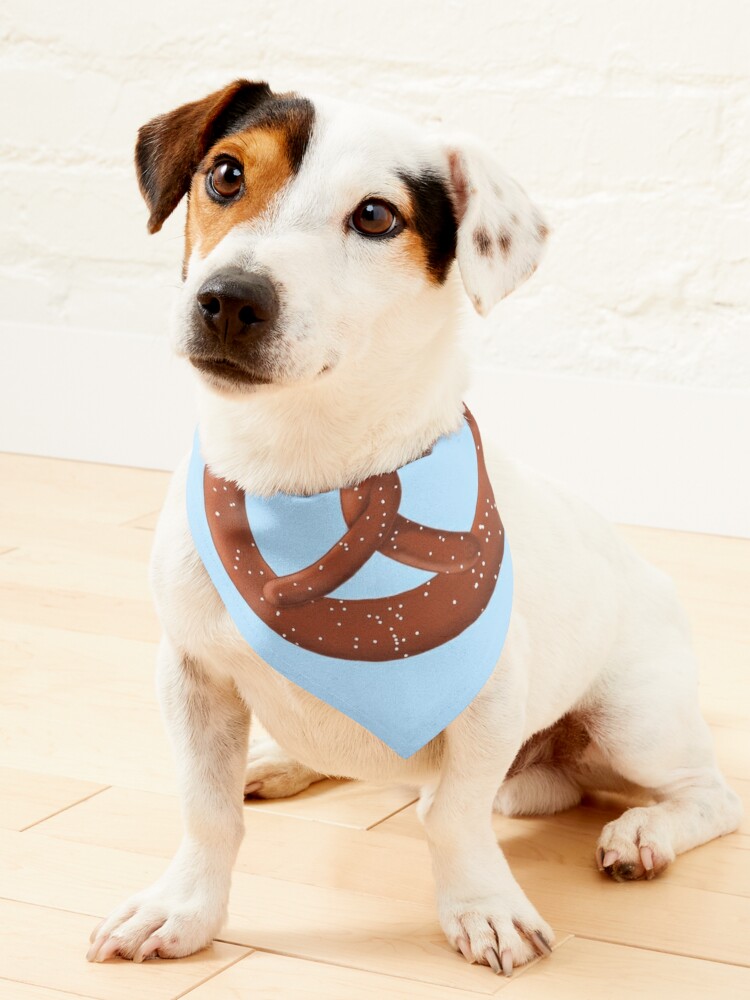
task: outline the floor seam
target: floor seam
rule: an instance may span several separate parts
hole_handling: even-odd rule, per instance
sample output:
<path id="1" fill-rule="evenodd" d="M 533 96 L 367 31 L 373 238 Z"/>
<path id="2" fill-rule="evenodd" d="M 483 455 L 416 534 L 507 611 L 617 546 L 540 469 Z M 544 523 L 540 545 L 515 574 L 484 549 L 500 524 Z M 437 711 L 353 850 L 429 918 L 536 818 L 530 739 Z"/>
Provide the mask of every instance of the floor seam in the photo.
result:
<path id="1" fill-rule="evenodd" d="M 374 829 L 392 817 L 397 815 L 416 803 L 419 799 L 418 795 L 409 802 L 396 809 L 392 812 L 364 828 L 369 831 Z"/>
<path id="2" fill-rule="evenodd" d="M 91 799 L 114 786 L 106 785 L 75 801 L 66 805 L 44 817 L 16 831 L 22 833 L 32 829 L 54 817 L 59 815 Z"/>
<path id="3" fill-rule="evenodd" d="M 188 995 L 206 983 L 222 975 L 229 969 L 238 963 L 244 960 L 253 954 L 255 950 L 247 946 L 240 946 L 246 949 L 244 953 L 238 956 L 222 968 L 200 980 L 200 981 L 192 985 L 182 992 L 175 995 L 171 1000 L 177 1000 Z M 227 942 L 220 942 L 219 939 L 214 939 L 213 943 L 229 943 Z"/>
<path id="4" fill-rule="evenodd" d="M 574 937 L 581 940 L 597 942 L 633 949 L 639 951 L 662 954 L 698 961 L 709 962 L 721 966 L 729 966 L 741 969 L 750 969 L 750 962 L 746 963 L 734 961 L 730 959 L 722 959 L 699 955 L 693 952 L 689 952 L 671 950 L 661 947 L 640 945 L 621 940 L 604 937 L 599 937 L 575 932 Z"/>
<path id="5" fill-rule="evenodd" d="M 259 955 L 263 954 L 280 957 L 303 962 L 307 962 L 327 967 L 345 969 L 370 975 L 383 977 L 406 982 L 423 984 L 429 987 L 437 987 L 472 993 L 485 997 L 492 997 L 498 991 L 486 992 L 477 990 L 473 987 L 453 986 L 407 975 L 373 969 L 324 958 L 319 958 L 256 946 L 244 945 L 252 949 L 252 953 Z M 238 944 L 220 937 L 219 937 L 214 940 L 229 944 Z M 464 961 L 457 951 L 456 953 L 457 961 Z"/>

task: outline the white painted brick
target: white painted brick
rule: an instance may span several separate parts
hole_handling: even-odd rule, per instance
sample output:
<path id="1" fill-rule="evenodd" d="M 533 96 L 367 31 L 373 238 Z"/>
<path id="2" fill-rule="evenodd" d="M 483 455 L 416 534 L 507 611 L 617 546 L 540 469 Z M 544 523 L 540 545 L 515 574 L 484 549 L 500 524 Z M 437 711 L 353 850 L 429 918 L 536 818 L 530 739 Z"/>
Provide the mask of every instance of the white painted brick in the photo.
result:
<path id="1" fill-rule="evenodd" d="M 136 130 L 147 119 L 241 75 L 270 79 L 273 86 L 342 95 L 409 114 L 417 120 L 482 134 L 506 167 L 544 208 L 555 230 L 547 259 L 533 281 L 505 302 L 485 325 L 471 318 L 467 336 L 481 363 L 701 385 L 732 386 L 750 384 L 750 179 L 749 6 L 737 0 L 629 0 L 629 4 L 586 0 L 533 0 L 520 4 L 382 0 L 378 5 L 334 0 L 267 2 L 249 0 L 225 14 L 195 0 L 133 0 L 121 11 L 85 0 L 6 0 L 0 13 L 0 89 L 4 95 L 0 138 L 0 288 L 8 319 L 29 322 L 27 301 L 34 301 L 34 322 L 163 336 L 180 274 L 183 211 L 150 238 L 131 163 Z"/>

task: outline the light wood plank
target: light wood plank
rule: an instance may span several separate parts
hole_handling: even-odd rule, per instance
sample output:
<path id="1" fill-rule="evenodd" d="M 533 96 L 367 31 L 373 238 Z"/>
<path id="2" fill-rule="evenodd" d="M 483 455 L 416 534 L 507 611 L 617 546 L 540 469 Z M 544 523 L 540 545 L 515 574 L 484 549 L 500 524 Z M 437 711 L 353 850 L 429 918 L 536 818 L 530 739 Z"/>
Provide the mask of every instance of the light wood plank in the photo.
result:
<path id="1" fill-rule="evenodd" d="M 157 510 L 136 518 L 130 521 L 126 522 L 127 526 L 148 532 L 153 532 L 156 527 L 160 512 L 161 511 Z"/>
<path id="2" fill-rule="evenodd" d="M 617 530 L 646 559 L 675 579 L 678 587 L 688 592 L 711 600 L 746 605 L 750 600 L 750 576 L 747 571 L 750 560 L 750 540 L 746 539 L 635 526 L 618 525 Z"/>
<path id="3" fill-rule="evenodd" d="M 0 523 L 0 544 L 14 548 L 30 545 L 61 545 L 78 552 L 94 551 L 102 555 L 110 554 L 116 558 L 127 557 L 136 552 L 146 564 L 153 541 L 153 536 L 143 531 L 127 526 L 72 520 L 58 516 L 51 509 L 43 519 L 21 508 L 3 513 Z"/>
<path id="4" fill-rule="evenodd" d="M 60 811 L 90 797 L 105 788 L 105 785 L 11 768 L 0 767 L 0 826 L 7 829 L 20 831 L 47 818 Z"/>
<path id="5" fill-rule="evenodd" d="M 267 815 L 287 816 L 299 819 L 305 819 L 362 829 L 369 829 L 417 800 L 415 789 L 404 786 L 379 786 L 368 782 L 340 781 L 331 779 L 315 783 L 304 791 L 288 799 L 262 800 L 247 800 L 245 809 L 261 812 Z"/>
<path id="6" fill-rule="evenodd" d="M 41 521 L 52 512 L 58 517 L 86 523 L 120 524 L 161 507 L 170 475 L 164 472 L 40 457 L 0 453 L 0 481 L 8 484 L 15 483 L 22 484 L 22 493 L 9 489 L 0 494 L 0 524 L 5 511 L 12 512 L 22 507 Z"/>
<path id="7" fill-rule="evenodd" d="M 434 905 L 391 899 L 345 889 L 332 889 L 235 872 L 227 922 L 218 938 L 229 943 L 441 985 L 489 993 L 496 989 L 496 980 L 480 967 L 470 966 L 450 948 L 438 924 Z M 31 831 L 22 834 L 0 831 L 0 896 L 34 905 L 92 914 L 91 926 L 127 896 L 154 880 L 166 866 L 163 859 L 58 840 Z M 558 929 L 558 941 L 564 941 L 568 934 Z"/>
<path id="8" fill-rule="evenodd" d="M 129 551 L 117 556 L 111 551 L 92 550 L 88 545 L 84 548 L 58 543 L 44 542 L 23 544 L 10 552 L 0 562 L 0 585 L 35 588 L 44 591 L 58 591 L 140 601 L 149 601 L 147 572 L 148 546 L 143 544 L 146 539 L 135 531 L 115 528 L 110 532 L 128 534 L 138 541 L 129 546 Z"/>
<path id="9" fill-rule="evenodd" d="M 513 817 L 493 816 L 493 824 L 498 840 L 509 860 L 530 865 L 537 861 L 564 865 L 566 869 L 577 868 L 586 873 L 594 871 L 594 852 L 600 831 L 606 823 L 618 817 L 626 807 L 625 803 L 612 804 L 616 797 L 592 797 L 586 805 L 549 817 Z M 671 885 L 703 890 L 711 894 L 726 893 L 750 898 L 750 837 L 740 831 L 715 840 L 679 857 L 659 881 Z M 410 807 L 392 817 L 377 828 L 379 833 L 394 833 L 420 840 L 425 838 L 414 807 Z M 748 792 L 744 786 L 737 791 Z"/>
<path id="10" fill-rule="evenodd" d="M 26 983 L 16 982 L 5 979 L 0 979 L 0 1000 L 71 1000 L 71 996 L 81 997 L 85 1000 L 93 1000 L 80 993 L 74 994 L 61 992 L 57 990 Z"/>
<path id="11" fill-rule="evenodd" d="M 729 780 L 735 779 L 750 780 L 750 738 L 745 730 L 724 726 L 715 725 L 711 727 L 718 761 L 723 772 Z"/>
<path id="12" fill-rule="evenodd" d="M 8 741 L 0 750 L 0 765 L 12 766 L 22 761 L 28 770 L 79 775 L 89 780 L 147 789 L 175 789 L 172 761 L 154 691 L 155 648 L 152 644 L 25 624 L 4 625 L 0 656 L 8 667 L 0 678 L 0 726 Z M 325 781 L 292 799 L 248 804 L 251 809 L 364 828 L 377 823 L 414 800 L 414 791 L 403 787 L 350 782 Z M 136 743 L 131 739 L 134 730 L 140 734 Z M 76 676 L 76 685 L 70 685 L 69 677 Z M 80 690 L 86 690 L 86 700 L 80 698 Z M 104 756 L 101 747 L 111 748 Z"/>
<path id="13" fill-rule="evenodd" d="M 107 1000 L 169 1000 L 200 984 L 249 953 L 248 949 L 217 942 L 203 952 L 179 961 L 154 961 L 139 965 L 119 960 L 96 965 L 86 962 L 84 957 L 91 925 L 91 916 L 0 899 L 0 924 L 3 928 L 3 947 L 0 953 L 0 977 L 31 985 L 38 989 L 54 988 L 64 993 Z M 0 992 L 4 988 L 0 979 Z"/>
<path id="14" fill-rule="evenodd" d="M 656 941 L 664 951 L 750 966 L 750 957 L 743 923 L 750 922 L 750 897 L 736 894 L 738 888 L 747 892 L 748 837 L 738 834 L 702 847 L 689 855 L 684 855 L 657 880 L 617 884 L 598 872 L 593 864 L 594 834 L 585 842 L 576 827 L 585 811 L 580 809 L 552 817 L 521 819 L 496 816 L 493 824 L 516 877 L 542 914 L 555 926 L 563 926 L 573 934 L 603 939 L 640 948 L 653 948 Z M 376 829 L 418 839 L 423 835 L 413 807 L 409 807 Z M 717 926 L 717 913 L 722 915 L 721 924 Z M 728 927 L 729 921 L 737 921 L 733 929 Z M 593 828 L 600 829 L 597 817 Z M 716 891 L 717 882 L 723 891 Z"/>
<path id="15" fill-rule="evenodd" d="M 434 905 L 434 888 L 426 844 L 422 839 L 380 834 L 380 827 L 368 831 L 320 823 L 312 831 L 304 820 L 245 807 L 246 834 L 235 867 L 237 871 L 323 887 L 352 889 L 356 891 Z M 174 853 L 181 834 L 181 820 L 177 798 L 112 787 L 102 794 L 104 801 L 84 803 L 36 827 L 36 832 L 61 839 L 168 858 Z"/>
<path id="16" fill-rule="evenodd" d="M 504 1000 L 580 1000 L 590 998 L 605 998 L 609 1000 L 662 1000 L 668 996 L 685 1000 L 746 1000 L 750 995 L 750 969 L 726 965 L 644 949 L 633 948 L 575 937 L 569 940 L 556 950 L 552 960 L 538 963 L 525 974 L 513 979 L 503 994 Z"/>
<path id="17" fill-rule="evenodd" d="M 333 965 L 259 952 L 253 952 L 250 956 L 213 978 L 189 995 L 192 1000 L 238 1000 L 251 997 L 255 1000 L 366 1000 L 469 1000 L 488 995 L 479 992 L 440 986 Z M 498 991 L 507 985 L 507 981 L 499 979 L 492 983 Z M 485 979 L 493 975 L 486 969 Z"/>
<path id="18" fill-rule="evenodd" d="M 367 832 L 330 826 L 307 833 L 294 818 L 245 808 L 246 833 L 235 868 L 239 871 L 320 886 L 343 888 L 429 904 L 435 899 L 429 855 L 423 832 L 412 808 Z M 113 788 L 37 826 L 37 832 L 64 839 L 165 857 L 172 855 L 180 837 L 181 824 L 177 798 Z M 523 885 L 532 895 L 535 888 L 534 863 L 540 861 L 582 868 L 587 874 L 594 864 L 593 851 L 600 828 L 618 812 L 584 807 L 552 818 L 516 819 L 495 817 L 496 832 L 508 858 L 514 867 L 519 859 L 529 864 L 529 883 Z M 750 837 L 732 834 L 681 857 L 665 877 L 672 884 L 719 893 L 750 896 Z"/>
<path id="19" fill-rule="evenodd" d="M 691 623 L 694 647 L 701 669 L 701 708 L 709 722 L 750 730 L 750 721 L 746 707 L 750 702 L 750 674 L 746 667 L 750 652 L 750 541 L 645 528 L 621 527 L 620 531 L 639 552 L 673 578 Z"/>
<path id="20" fill-rule="evenodd" d="M 175 789 L 172 757 L 157 704 L 154 683 L 155 645 L 148 643 L 6 620 L 2 622 L 0 645 L 0 730 L 4 737 L 0 745 L 0 766 L 19 767 L 35 772 L 62 775 L 102 784 L 112 784 L 155 790 Z"/>
<path id="21" fill-rule="evenodd" d="M 35 586 L 0 584 L 0 614 L 5 621 L 92 633 L 109 637 L 158 642 L 160 630 L 151 602 L 146 598 L 114 598 L 91 593 Z"/>

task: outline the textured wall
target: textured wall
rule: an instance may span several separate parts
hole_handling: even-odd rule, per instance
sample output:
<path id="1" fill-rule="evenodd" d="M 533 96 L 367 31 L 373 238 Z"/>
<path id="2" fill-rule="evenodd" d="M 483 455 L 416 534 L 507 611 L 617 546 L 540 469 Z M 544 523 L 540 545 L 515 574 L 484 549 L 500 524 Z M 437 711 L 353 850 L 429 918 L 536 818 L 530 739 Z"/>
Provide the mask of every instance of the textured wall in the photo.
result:
<path id="1" fill-rule="evenodd" d="M 217 4 L 139 0 L 121 3 L 4 0 L 0 21 L 0 91 L 3 95 L 0 140 L 0 283 L 4 321 L 162 334 L 178 279 L 182 217 L 179 211 L 159 236 L 148 238 L 131 166 L 134 131 L 147 118 L 241 75 L 269 78 L 271 86 L 337 94 L 401 110 L 417 119 L 472 130 L 486 137 L 506 167 L 542 204 L 555 231 L 545 264 L 530 284 L 500 307 L 487 324 L 471 321 L 471 338 L 485 365 L 506 364 L 524 368 L 719 387 L 750 385 L 750 182 L 749 5 L 741 0 L 681 0 L 474 2 L 382 0 L 376 4 L 311 0 Z"/>

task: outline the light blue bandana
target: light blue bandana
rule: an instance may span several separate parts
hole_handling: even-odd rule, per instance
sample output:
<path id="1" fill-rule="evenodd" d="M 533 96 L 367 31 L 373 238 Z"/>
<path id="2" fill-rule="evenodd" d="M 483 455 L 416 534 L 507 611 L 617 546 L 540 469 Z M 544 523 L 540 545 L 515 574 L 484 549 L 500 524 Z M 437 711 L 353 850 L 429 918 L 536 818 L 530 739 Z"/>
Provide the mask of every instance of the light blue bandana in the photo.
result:
<path id="1" fill-rule="evenodd" d="M 473 700 L 493 671 L 504 643 L 510 621 L 513 581 L 510 553 L 486 472 L 478 430 L 468 410 L 461 430 L 438 440 L 429 453 L 395 472 L 374 476 L 353 488 L 307 496 L 280 494 L 267 498 L 246 494 L 234 484 L 214 476 L 205 465 L 196 433 L 187 486 L 188 516 L 193 539 L 204 566 L 241 635 L 260 657 L 285 677 L 356 721 L 406 759 L 436 736 Z"/>

